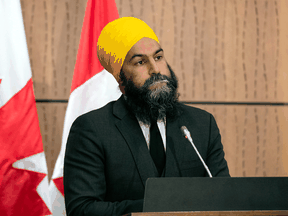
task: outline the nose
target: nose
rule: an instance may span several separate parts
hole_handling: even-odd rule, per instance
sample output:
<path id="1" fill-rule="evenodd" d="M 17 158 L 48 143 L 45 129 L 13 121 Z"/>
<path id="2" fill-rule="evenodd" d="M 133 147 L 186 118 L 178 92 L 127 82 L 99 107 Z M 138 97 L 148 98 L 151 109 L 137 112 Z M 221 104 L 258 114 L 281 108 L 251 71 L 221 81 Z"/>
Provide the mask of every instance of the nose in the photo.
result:
<path id="1" fill-rule="evenodd" d="M 152 75 L 152 74 L 156 74 L 160 73 L 160 70 L 155 60 L 153 59 L 151 59 L 150 62 L 149 74 Z"/>

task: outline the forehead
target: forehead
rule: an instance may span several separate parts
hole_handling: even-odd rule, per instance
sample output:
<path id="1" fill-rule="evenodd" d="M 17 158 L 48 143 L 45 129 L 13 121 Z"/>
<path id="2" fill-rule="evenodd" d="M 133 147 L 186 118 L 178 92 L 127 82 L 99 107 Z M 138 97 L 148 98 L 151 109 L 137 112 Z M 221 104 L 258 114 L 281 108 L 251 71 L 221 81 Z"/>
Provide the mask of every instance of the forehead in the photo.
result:
<path id="1" fill-rule="evenodd" d="M 136 54 L 145 55 L 152 55 L 160 48 L 161 48 L 160 44 L 156 41 L 150 38 L 146 38 L 146 37 L 141 39 L 135 44 L 134 44 L 127 54 L 128 59 L 130 57 L 131 57 Z"/>

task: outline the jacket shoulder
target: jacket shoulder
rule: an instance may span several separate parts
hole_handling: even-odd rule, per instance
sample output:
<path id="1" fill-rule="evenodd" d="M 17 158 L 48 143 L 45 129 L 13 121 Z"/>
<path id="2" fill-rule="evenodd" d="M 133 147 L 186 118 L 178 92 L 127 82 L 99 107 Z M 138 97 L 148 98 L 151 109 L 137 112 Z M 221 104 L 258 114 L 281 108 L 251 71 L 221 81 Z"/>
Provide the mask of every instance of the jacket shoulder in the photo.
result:
<path id="1" fill-rule="evenodd" d="M 113 114 L 113 106 L 116 101 L 112 101 L 110 102 L 104 106 L 98 109 L 92 110 L 79 116 L 75 119 L 74 123 L 77 122 L 79 123 L 80 122 L 86 123 L 91 122 L 96 122 L 101 123 L 106 120 L 110 119 Z"/>

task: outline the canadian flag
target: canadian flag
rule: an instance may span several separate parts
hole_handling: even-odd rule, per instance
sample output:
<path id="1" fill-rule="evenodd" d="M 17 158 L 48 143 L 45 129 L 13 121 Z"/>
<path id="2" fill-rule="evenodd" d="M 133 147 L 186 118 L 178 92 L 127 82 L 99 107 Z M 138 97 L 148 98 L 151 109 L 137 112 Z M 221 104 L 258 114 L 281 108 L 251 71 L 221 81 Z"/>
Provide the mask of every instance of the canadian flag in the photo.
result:
<path id="1" fill-rule="evenodd" d="M 47 215 L 51 214 L 49 200 L 47 168 L 40 131 L 32 80 L 32 76 L 29 59 L 21 10 L 20 0 L 0 0 L 0 24 L 1 28 L 0 35 L 0 212 L 1 216 L 12 216 L 27 215 L 34 216 Z"/>
<path id="2" fill-rule="evenodd" d="M 52 201 L 52 211 L 54 216 L 65 215 L 64 196 L 63 175 L 64 157 L 68 135 L 73 121 L 79 116 L 92 110 L 97 109 L 105 105 L 112 100 L 117 100 L 121 95 L 118 85 L 114 77 L 101 66 L 97 56 L 97 42 L 100 34 L 105 25 L 119 17 L 116 5 L 114 0 L 88 0 L 86 8 L 84 20 L 82 28 L 81 36 L 71 88 L 71 92 L 67 108 L 66 113 L 62 138 L 62 143 L 60 152 L 56 162 L 49 188 Z"/>

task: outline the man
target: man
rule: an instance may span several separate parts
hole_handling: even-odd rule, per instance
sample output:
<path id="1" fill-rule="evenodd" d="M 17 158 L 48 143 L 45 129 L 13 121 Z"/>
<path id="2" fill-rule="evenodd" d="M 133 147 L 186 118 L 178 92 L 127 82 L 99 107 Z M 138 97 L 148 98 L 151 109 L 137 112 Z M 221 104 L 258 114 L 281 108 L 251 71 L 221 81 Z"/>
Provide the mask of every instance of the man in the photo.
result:
<path id="1" fill-rule="evenodd" d="M 101 63 L 116 79 L 123 94 L 118 100 L 110 103 L 100 109 L 92 111 L 77 118 L 71 128 L 67 143 L 64 165 L 64 186 L 67 215 L 120 215 L 132 212 L 142 212 L 145 182 L 150 177 L 203 177 L 208 175 L 200 160 L 191 145 L 181 133 L 180 126 L 186 126 L 191 133 L 194 143 L 210 170 L 213 176 L 230 176 L 225 158 L 218 128 L 212 115 L 202 110 L 184 105 L 178 102 L 177 81 L 175 74 L 167 63 L 164 54 L 157 37 L 149 26 L 141 20 L 130 17 L 124 17 L 109 23 L 102 31 L 98 41 L 98 57 Z"/>

